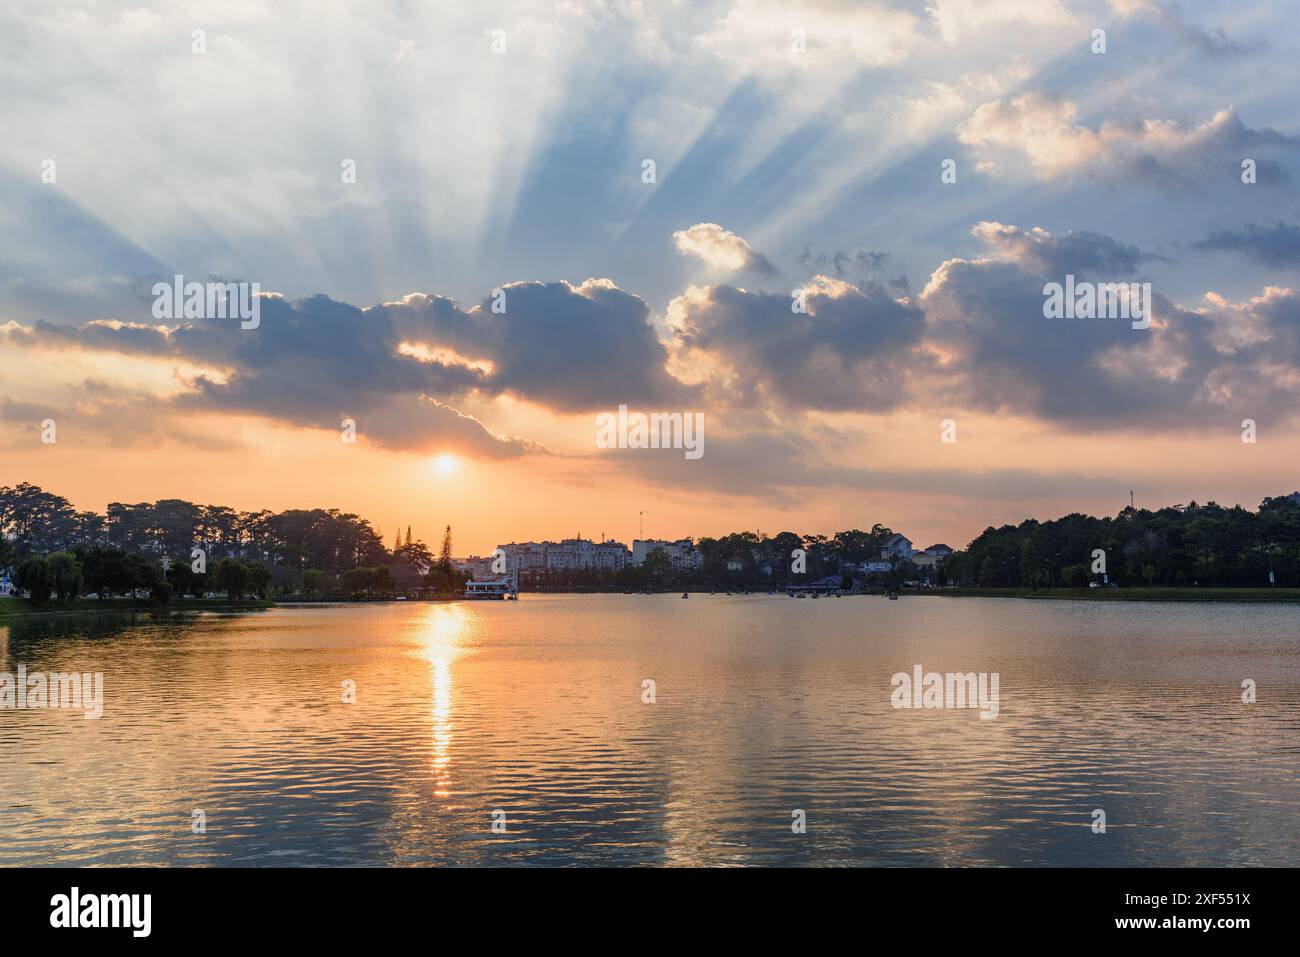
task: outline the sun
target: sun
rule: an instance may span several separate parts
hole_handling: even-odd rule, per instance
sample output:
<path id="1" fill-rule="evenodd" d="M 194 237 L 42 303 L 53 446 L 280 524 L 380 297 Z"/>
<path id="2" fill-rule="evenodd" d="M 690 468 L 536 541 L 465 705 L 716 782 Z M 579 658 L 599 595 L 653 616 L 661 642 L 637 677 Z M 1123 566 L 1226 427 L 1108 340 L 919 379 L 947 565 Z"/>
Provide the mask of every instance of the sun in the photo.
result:
<path id="1" fill-rule="evenodd" d="M 449 476 L 455 472 L 458 464 L 456 457 L 448 453 L 441 453 L 433 461 L 434 470 L 440 476 L 444 477 Z"/>

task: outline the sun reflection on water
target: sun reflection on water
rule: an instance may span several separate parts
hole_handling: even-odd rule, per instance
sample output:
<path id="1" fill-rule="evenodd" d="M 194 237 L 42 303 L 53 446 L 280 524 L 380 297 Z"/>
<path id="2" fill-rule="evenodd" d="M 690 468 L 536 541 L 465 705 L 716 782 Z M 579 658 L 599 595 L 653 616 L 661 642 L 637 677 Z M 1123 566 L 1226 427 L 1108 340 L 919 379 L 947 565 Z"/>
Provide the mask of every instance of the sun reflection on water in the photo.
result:
<path id="1" fill-rule="evenodd" d="M 418 625 L 422 653 L 431 666 L 432 716 L 432 745 L 431 772 L 435 797 L 446 798 L 450 796 L 453 731 L 452 712 L 452 662 L 465 653 L 471 618 L 465 609 L 458 605 L 433 605 Z"/>

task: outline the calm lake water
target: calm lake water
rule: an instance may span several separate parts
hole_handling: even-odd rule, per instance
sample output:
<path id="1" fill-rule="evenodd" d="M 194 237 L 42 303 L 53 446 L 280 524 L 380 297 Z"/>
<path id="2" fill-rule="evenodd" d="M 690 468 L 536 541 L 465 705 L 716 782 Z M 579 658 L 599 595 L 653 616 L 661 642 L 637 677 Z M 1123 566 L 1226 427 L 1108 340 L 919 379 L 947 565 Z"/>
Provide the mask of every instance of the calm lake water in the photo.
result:
<path id="1" fill-rule="evenodd" d="M 74 864 L 429 865 L 1300 865 L 1300 606 L 1061 602 L 986 599 L 849 597 L 814 601 L 764 596 L 526 596 L 519 602 L 284 607 L 260 612 L 84 617 L 0 625 L 0 672 L 104 672 L 104 715 L 95 721 L 70 711 L 0 711 L 0 865 Z M 983 721 L 976 710 L 904 710 L 891 707 L 891 675 L 924 670 L 999 673 L 999 714 Z M 1258 702 L 1243 704 L 1241 683 L 1256 681 Z M 194 810 L 205 812 L 207 833 L 191 833 Z M 1097 807 L 1107 815 L 1104 835 L 1091 829 Z M 342 702 L 344 681 L 355 681 L 356 703 Z M 796 809 L 806 814 L 806 833 L 791 831 Z M 643 703 L 643 680 L 655 681 L 655 702 Z M 505 833 L 492 831 L 493 812 L 504 812 Z"/>

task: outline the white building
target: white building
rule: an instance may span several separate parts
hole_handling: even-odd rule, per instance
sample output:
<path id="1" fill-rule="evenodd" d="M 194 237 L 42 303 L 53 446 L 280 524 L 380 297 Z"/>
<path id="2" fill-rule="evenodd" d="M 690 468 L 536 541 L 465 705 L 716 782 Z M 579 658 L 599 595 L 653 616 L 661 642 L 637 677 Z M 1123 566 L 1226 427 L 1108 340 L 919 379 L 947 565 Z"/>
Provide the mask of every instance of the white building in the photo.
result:
<path id="1" fill-rule="evenodd" d="M 702 554 L 690 539 L 683 539 L 671 542 L 664 540 L 648 540 L 634 539 L 630 564 L 638 566 L 642 564 L 649 553 L 656 549 L 662 550 L 668 558 L 673 567 L 677 569 L 699 569 L 703 562 Z"/>
<path id="2" fill-rule="evenodd" d="M 619 542 L 610 540 L 596 543 L 592 550 L 595 569 L 603 571 L 621 571 L 627 566 L 631 559 L 631 555 L 627 546 Z"/>
<path id="3" fill-rule="evenodd" d="M 541 571 L 595 570 L 609 572 L 621 571 L 630 561 L 630 553 L 626 545 L 612 540 L 596 542 L 578 537 L 555 542 L 550 541 L 506 544 L 497 547 L 506 559 L 505 571 L 526 573 Z"/>
<path id="4" fill-rule="evenodd" d="M 866 574 L 889 573 L 892 569 L 892 563 L 888 561 L 868 561 L 856 563 L 844 563 L 844 571 L 855 571 Z"/>
<path id="5" fill-rule="evenodd" d="M 579 538 L 563 540 L 559 543 L 545 542 L 545 566 L 549 571 L 574 570 L 620 571 L 628 564 L 629 552 L 625 545 L 611 540 L 598 542 Z"/>
<path id="6" fill-rule="evenodd" d="M 881 552 L 881 559 L 899 558 L 904 559 L 910 559 L 914 550 L 912 541 L 900 533 L 895 533 L 885 542 Z"/>
<path id="7" fill-rule="evenodd" d="M 546 543 L 537 543 L 533 542 L 500 544 L 496 550 L 506 558 L 505 572 L 525 572 L 541 570 L 546 567 Z"/>

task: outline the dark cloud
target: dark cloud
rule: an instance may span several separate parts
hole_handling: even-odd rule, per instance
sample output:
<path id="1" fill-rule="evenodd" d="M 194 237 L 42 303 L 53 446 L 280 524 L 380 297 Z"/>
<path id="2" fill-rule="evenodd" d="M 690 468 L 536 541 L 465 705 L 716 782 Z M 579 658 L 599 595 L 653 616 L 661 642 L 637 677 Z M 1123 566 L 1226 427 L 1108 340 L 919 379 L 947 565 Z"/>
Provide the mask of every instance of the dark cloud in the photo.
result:
<path id="1" fill-rule="evenodd" d="M 1300 265 L 1300 229 L 1295 226 L 1279 222 L 1272 226 L 1246 225 L 1236 229 L 1214 229 L 1207 238 L 1194 244 L 1195 248 L 1209 250 L 1237 252 L 1270 266 L 1283 267 Z"/>
<path id="2" fill-rule="evenodd" d="M 1204 368 L 1186 366 L 1170 378 L 1156 378 L 1151 375 L 1164 334 L 1161 330 L 1133 330 L 1128 320 L 1046 319 L 1043 314 L 1045 276 L 1013 262 L 954 260 L 939 268 L 924 295 L 931 341 L 950 357 L 945 374 L 934 384 L 937 390 L 962 406 L 987 410 L 1008 410 L 1049 419 L 1127 427 L 1149 420 L 1153 413 L 1186 408 L 1203 380 Z M 1204 352 L 1203 335 L 1196 337 L 1199 352 Z"/>
<path id="3" fill-rule="evenodd" d="M 1151 9 L 1157 22 L 1167 28 L 1188 46 L 1207 56 L 1214 57 L 1236 56 L 1259 52 L 1267 48 L 1268 44 L 1263 39 L 1242 39 L 1229 36 L 1222 27 L 1202 27 L 1188 22 L 1179 6 L 1171 3 L 1158 6 L 1152 5 Z"/>
<path id="4" fill-rule="evenodd" d="M 261 297 L 259 328 L 244 330 L 236 320 L 191 320 L 168 326 L 158 321 L 96 321 L 74 326 L 44 322 L 3 327 L 3 339 L 13 346 L 71 347 L 188 362 L 215 371 L 199 374 L 170 404 L 184 410 L 248 413 L 303 426 L 337 429 L 343 416 L 356 418 L 361 436 L 391 448 L 415 449 L 441 442 L 487 457 L 513 456 L 537 447 L 523 440 L 500 436 L 457 408 L 459 397 L 510 394 L 564 412 L 616 407 L 619 403 L 680 404 L 694 392 L 664 371 L 669 354 L 651 326 L 647 304 L 606 281 L 590 280 L 577 287 L 566 283 L 514 283 L 502 287 L 504 312 L 494 312 L 495 296 L 468 310 L 445 298 L 423 295 L 364 309 L 320 295 L 292 301 L 271 294 Z"/>
<path id="5" fill-rule="evenodd" d="M 1090 429 L 1193 428 L 1238 416 L 1258 417 L 1295 402 L 1293 371 L 1300 363 L 1300 313 L 1296 293 L 1277 287 L 1241 304 L 1208 296 L 1209 308 L 1193 311 L 1182 308 L 1153 288 L 1153 328 L 1134 331 L 1129 321 L 1112 319 L 1048 319 L 1043 317 L 1044 282 L 1060 282 L 1064 273 L 1084 274 L 1098 263 L 1097 248 L 1115 248 L 1095 240 L 1082 244 L 1063 244 L 1049 257 L 1038 255 L 1039 244 L 1032 255 L 946 262 L 935 273 L 923 295 L 928 324 L 928 341 L 946 355 L 943 371 L 926 381 L 934 393 L 971 408 L 1012 411 Z M 997 251 L 1003 248 L 999 231 L 984 236 Z M 1127 254 L 1109 265 L 1119 266 L 1142 259 Z"/>
<path id="6" fill-rule="evenodd" d="M 833 271 L 837 279 L 873 277 L 884 269 L 890 257 L 887 252 L 861 249 L 856 250 L 840 249 L 830 252 L 822 251 L 814 253 L 810 246 L 806 246 L 801 254 L 795 258 L 796 264 L 811 274 Z"/>
<path id="7" fill-rule="evenodd" d="M 466 411 L 504 394 L 565 414 L 630 407 L 723 413 L 731 435 L 711 437 L 708 454 L 765 485 L 766 461 L 798 465 L 802 446 L 774 444 L 766 423 L 794 420 L 807 411 L 883 412 L 909 406 L 1005 410 L 1092 430 L 1197 426 L 1209 420 L 1295 406 L 1294 370 L 1300 366 L 1300 307 L 1292 290 L 1273 287 L 1242 303 L 1211 296 L 1195 311 L 1175 304 L 1155 287 L 1153 328 L 1135 331 L 1126 320 L 1044 319 L 1044 284 L 1072 275 L 1096 282 L 1141 281 L 1144 265 L 1160 257 L 1095 231 L 1063 234 L 985 222 L 972 230 L 987 246 L 987 256 L 943 262 L 918 298 L 898 283 L 816 277 L 804 285 L 806 312 L 792 310 L 792 296 L 721 285 L 691 287 L 668 305 L 666 339 L 655 330 L 646 302 L 606 281 L 509 283 L 470 308 L 444 297 L 420 294 L 364 309 L 320 295 L 290 302 L 274 294 L 262 298 L 260 328 L 244 331 L 237 320 L 94 322 L 73 326 L 44 322 L 0 325 L 0 342 L 16 347 L 105 351 L 173 361 L 185 386 L 173 399 L 151 399 L 148 409 L 247 414 L 299 426 L 336 430 L 344 416 L 356 419 L 361 439 L 394 449 L 448 447 L 481 457 L 504 458 L 544 450 L 524 438 L 502 435 Z M 1300 260 L 1298 230 L 1282 225 L 1217 231 L 1199 247 L 1244 251 L 1276 266 Z M 80 407 L 116 407 L 125 419 L 144 414 L 146 405 L 99 382 L 83 390 Z M 7 401 L 0 416 L 30 421 L 37 410 Z M 755 426 L 764 446 L 736 439 Z"/>
<path id="8" fill-rule="evenodd" d="M 490 296 L 465 313 L 445 300 L 426 297 L 409 297 L 401 303 L 379 307 L 411 339 L 433 347 L 445 344 L 468 358 L 490 362 L 494 368 L 476 386 L 487 393 L 507 393 L 565 412 L 605 409 L 624 403 L 680 405 L 695 393 L 664 371 L 669 353 L 651 325 L 648 304 L 605 280 L 589 280 L 583 284 L 523 282 L 501 286 L 503 314 L 492 311 L 497 298 Z"/>
<path id="9" fill-rule="evenodd" d="M 0 420 L 17 423 L 26 423 L 32 425 L 37 425 L 45 419 L 56 415 L 56 410 L 52 406 L 15 400 L 7 396 L 0 396 Z"/>
<path id="10" fill-rule="evenodd" d="M 669 308 L 670 329 L 684 358 L 705 361 L 735 400 L 743 402 L 765 399 L 784 407 L 836 410 L 892 408 L 901 400 L 907 369 L 924 332 L 924 317 L 916 305 L 893 298 L 877 283 L 850 284 L 820 276 L 805 286 L 806 314 L 792 311 L 792 295 L 754 292 L 723 285 L 694 289 L 673 301 Z"/>
<path id="11" fill-rule="evenodd" d="M 1055 235 L 1040 228 L 1026 230 L 994 222 L 980 222 L 971 232 L 1002 256 L 1019 263 L 1035 274 L 1061 276 L 1068 273 L 1101 277 L 1126 277 L 1135 274 L 1143 263 L 1161 258 L 1107 236 L 1091 231 L 1071 232 Z"/>

